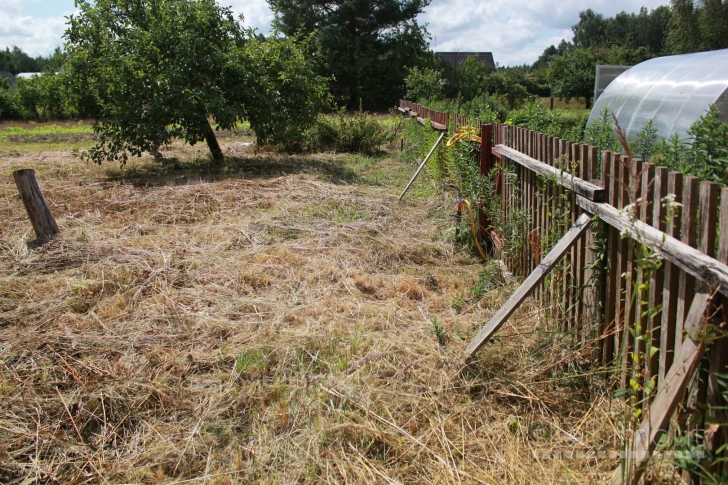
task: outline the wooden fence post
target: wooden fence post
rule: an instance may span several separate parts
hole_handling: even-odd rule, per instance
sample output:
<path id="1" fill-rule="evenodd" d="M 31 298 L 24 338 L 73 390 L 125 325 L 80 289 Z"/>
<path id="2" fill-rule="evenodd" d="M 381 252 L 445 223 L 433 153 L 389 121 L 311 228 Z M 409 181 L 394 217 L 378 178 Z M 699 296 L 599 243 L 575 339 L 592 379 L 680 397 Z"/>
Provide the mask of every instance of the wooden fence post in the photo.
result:
<path id="1" fill-rule="evenodd" d="M 57 224 L 49 208 L 35 177 L 35 171 L 31 169 L 24 169 L 13 172 L 13 176 L 21 198 L 38 239 L 44 240 L 50 238 L 59 232 Z"/>
<path id="2" fill-rule="evenodd" d="M 483 124 L 481 128 L 480 172 L 482 177 L 486 177 L 490 174 L 492 167 L 492 124 Z M 486 244 L 485 252 L 490 255 L 493 255 L 493 243 L 491 239 L 487 234 L 487 230 L 491 226 L 491 222 L 483 210 L 480 203 L 478 203 L 478 209 L 479 233 L 477 237 Z M 488 197 L 495 197 L 495 194 L 487 194 Z"/>

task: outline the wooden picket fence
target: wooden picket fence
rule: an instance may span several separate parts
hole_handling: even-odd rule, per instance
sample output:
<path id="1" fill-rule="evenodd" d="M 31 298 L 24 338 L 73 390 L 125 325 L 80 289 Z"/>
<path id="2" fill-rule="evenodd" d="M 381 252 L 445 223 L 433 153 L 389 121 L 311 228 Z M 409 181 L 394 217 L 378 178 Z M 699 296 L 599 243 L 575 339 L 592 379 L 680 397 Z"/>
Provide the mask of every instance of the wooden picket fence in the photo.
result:
<path id="1" fill-rule="evenodd" d="M 707 313 L 699 309 L 697 315 L 710 314 L 716 338 L 696 370 L 688 366 L 680 379 L 693 383 L 688 391 L 690 412 L 699 415 L 691 421 L 705 422 L 706 414 L 716 414 L 728 424 L 728 417 L 718 407 L 724 405 L 714 373 L 728 372 L 728 346 L 720 328 L 728 323 L 728 311 L 723 311 L 721 301 L 728 293 L 728 188 L 620 154 L 576 143 L 518 127 L 498 123 L 481 126 L 481 173 L 486 173 L 494 167 L 498 170 L 494 196 L 500 200 L 501 223 L 516 225 L 518 239 L 501 238 L 500 257 L 512 273 L 522 279 L 542 270 L 542 260 L 583 214 L 600 216 L 570 247 L 539 285 L 526 290 L 539 301 L 547 316 L 576 338 L 605 366 L 611 366 L 621 388 L 635 387 L 633 403 L 644 410 L 645 420 L 663 413 L 669 423 L 677 403 L 664 404 L 663 394 L 674 392 L 676 361 L 686 343 L 705 346 L 683 331 L 694 325 L 687 316 L 700 295 L 709 306 Z M 498 329 L 496 325 L 465 351 L 473 353 Z M 479 125 L 463 116 L 451 114 L 453 132 L 462 124 Z M 715 451 L 725 440 L 720 431 L 705 441 Z M 664 262 L 652 271 L 650 253 L 660 253 Z M 655 392 L 643 392 L 655 383 Z M 407 106 L 425 114 L 421 107 Z"/>

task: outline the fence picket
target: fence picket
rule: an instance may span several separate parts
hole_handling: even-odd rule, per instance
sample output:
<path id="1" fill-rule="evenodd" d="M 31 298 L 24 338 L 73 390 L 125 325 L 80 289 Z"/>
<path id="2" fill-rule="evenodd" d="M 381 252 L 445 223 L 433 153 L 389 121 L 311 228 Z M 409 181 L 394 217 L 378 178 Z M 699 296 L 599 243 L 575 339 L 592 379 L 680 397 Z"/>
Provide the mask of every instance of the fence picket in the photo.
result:
<path id="1" fill-rule="evenodd" d="M 619 282 L 617 294 L 617 321 L 620 328 L 621 374 L 622 378 L 621 383 L 622 388 L 627 387 L 628 365 L 629 353 L 631 349 L 629 309 L 630 300 L 627 274 L 629 257 L 631 247 L 628 240 L 620 238 L 618 242 L 617 274 Z M 622 208 L 629 204 L 630 168 L 628 158 L 616 154 L 614 159 L 618 169 L 618 183 L 616 189 L 620 195 L 616 207 Z"/>
<path id="2" fill-rule="evenodd" d="M 649 350 L 647 346 L 649 333 L 648 322 L 645 305 L 641 302 L 648 301 L 649 293 L 645 290 L 639 290 L 645 282 L 645 270 L 633 260 L 638 256 L 632 252 L 635 283 L 634 290 L 634 311 L 633 316 L 635 324 L 635 328 L 639 330 L 639 334 L 642 338 L 635 339 L 635 353 L 643 361 L 641 366 L 636 366 L 633 370 L 633 377 L 641 386 L 645 386 L 648 378 L 643 371 L 649 364 Z M 653 225 L 653 186 L 655 175 L 655 166 L 650 163 L 644 163 L 639 169 L 640 182 L 638 207 L 637 207 L 639 219 L 646 224 Z M 643 399 L 639 391 L 637 402 L 642 401 L 644 407 L 648 404 Z M 639 257 L 644 258 L 643 249 L 638 247 Z"/>
<path id="3" fill-rule="evenodd" d="M 619 294 L 618 276 L 616 271 L 609 271 L 608 266 L 617 262 L 618 255 L 618 245 L 620 238 L 620 234 L 615 228 L 607 226 L 607 242 L 605 262 L 607 266 L 605 284 L 603 291 L 604 307 L 605 312 L 602 325 L 603 329 L 602 333 L 605 337 L 602 347 L 603 351 L 602 363 L 606 365 L 613 361 L 615 353 L 619 353 L 620 347 L 619 332 L 617 326 L 617 318 L 616 311 Z M 617 207 L 617 169 L 612 152 L 602 151 L 602 183 L 608 190 L 607 194 L 608 204 Z"/>
<path id="4" fill-rule="evenodd" d="M 681 241 L 686 244 L 692 247 L 697 247 L 697 224 L 698 196 L 699 178 L 690 176 L 684 179 L 682 203 L 682 212 Z M 688 308 L 695 294 L 695 279 L 692 275 L 682 272 L 679 279 L 677 308 L 676 313 L 675 340 L 675 352 L 679 349 L 682 342 L 683 325 L 687 314 Z"/>
<path id="5" fill-rule="evenodd" d="M 659 374 L 658 381 L 662 382 L 673 362 L 675 348 L 675 336 L 677 316 L 678 292 L 680 269 L 671 262 L 666 260 L 664 269 L 663 304 L 661 319 L 660 349 L 659 362 Z M 676 203 L 682 203 L 683 187 L 683 174 L 679 172 L 669 172 L 668 177 L 668 185 L 667 192 L 673 196 Z M 680 208 L 674 208 L 666 225 L 666 234 L 679 239 L 682 217 L 682 212 Z"/>
<path id="6" fill-rule="evenodd" d="M 656 307 L 661 304 L 661 299 L 664 287 L 664 264 L 652 273 L 650 280 L 648 307 L 653 314 L 648 320 L 647 329 L 650 345 L 657 348 L 661 348 L 661 312 L 655 312 Z M 652 226 L 663 232 L 666 232 L 666 221 L 665 217 L 666 211 L 663 201 L 668 189 L 668 169 L 664 167 L 657 167 L 654 174 L 652 214 Z M 646 357 L 646 372 L 645 379 L 648 380 L 654 376 L 658 376 L 656 384 L 659 384 L 659 365 L 660 351 L 653 354 L 650 349 Z"/>

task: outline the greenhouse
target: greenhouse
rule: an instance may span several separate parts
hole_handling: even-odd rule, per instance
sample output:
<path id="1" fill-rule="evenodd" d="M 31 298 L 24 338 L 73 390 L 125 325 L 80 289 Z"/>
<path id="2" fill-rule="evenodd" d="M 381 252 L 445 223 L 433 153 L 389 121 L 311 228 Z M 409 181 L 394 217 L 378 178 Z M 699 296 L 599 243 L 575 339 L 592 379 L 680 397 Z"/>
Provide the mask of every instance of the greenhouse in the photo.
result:
<path id="1" fill-rule="evenodd" d="M 728 121 L 728 49 L 713 51 L 655 58 L 634 66 L 616 78 L 604 91 L 595 104 L 588 121 L 588 125 L 599 118 L 603 109 L 607 108 L 613 113 L 621 127 L 626 131 L 628 138 L 633 141 L 649 120 L 653 121 L 659 137 L 670 137 L 677 132 L 681 139 L 686 138 L 691 125 L 706 112 L 711 104 L 716 104 L 723 121 Z"/>

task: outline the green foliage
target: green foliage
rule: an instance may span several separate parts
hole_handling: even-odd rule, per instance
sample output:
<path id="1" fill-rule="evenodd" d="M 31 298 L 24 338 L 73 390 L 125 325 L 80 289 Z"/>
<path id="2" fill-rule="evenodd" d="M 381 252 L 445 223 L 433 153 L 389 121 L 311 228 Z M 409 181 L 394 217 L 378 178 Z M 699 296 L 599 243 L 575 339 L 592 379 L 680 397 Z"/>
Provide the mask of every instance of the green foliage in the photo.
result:
<path id="1" fill-rule="evenodd" d="M 32 58 L 16 45 L 11 48 L 6 47 L 4 51 L 0 49 L 0 71 L 7 71 L 13 74 L 17 74 L 21 72 L 52 72 L 60 69 L 64 61 L 65 55 L 58 47 L 49 57 L 40 57 Z"/>
<path id="2" fill-rule="evenodd" d="M 456 112 L 469 117 L 475 118 L 487 123 L 500 122 L 505 121 L 508 115 L 508 109 L 493 95 L 484 93 L 468 101 L 460 98 L 444 101 L 439 101 L 428 103 L 428 107 L 437 110 L 451 112 Z"/>
<path id="3" fill-rule="evenodd" d="M 5 79 L 0 79 L 0 120 L 5 119 L 13 119 L 19 117 L 20 115 L 18 108 L 17 98 L 15 89 L 12 90 Z"/>
<path id="4" fill-rule="evenodd" d="M 343 0 L 335 2 L 324 0 L 267 0 L 275 14 L 274 26 L 286 36 L 293 36 L 301 32 L 315 34 L 318 56 L 317 73 L 332 80 L 331 89 L 337 105 L 344 105 L 351 109 L 358 107 L 361 101 L 365 109 L 382 109 L 394 105 L 398 99 L 404 96 L 404 80 L 410 67 L 433 65 L 433 56 L 428 51 L 428 32 L 415 20 L 431 0 Z"/>
<path id="5" fill-rule="evenodd" d="M 652 160 L 673 170 L 679 170 L 683 163 L 688 147 L 680 138 L 678 133 L 674 133 L 670 138 L 665 138 L 663 137 L 655 147 L 655 153 Z"/>
<path id="6" fill-rule="evenodd" d="M 715 105 L 711 105 L 707 113 L 699 118 L 688 131 L 689 138 L 682 141 L 676 133 L 669 139 L 664 138 L 652 147 L 652 161 L 666 166 L 672 170 L 679 170 L 686 174 L 696 176 L 704 180 L 713 181 L 728 185 L 728 132 L 728 125 L 719 119 L 719 113 Z"/>
<path id="7" fill-rule="evenodd" d="M 467 102 L 487 91 L 488 78 L 494 72 L 491 66 L 485 65 L 478 61 L 477 55 L 473 55 L 468 57 L 465 61 L 459 64 L 452 64 L 441 60 L 440 66 L 445 83 L 444 88 L 444 94 L 446 98 L 458 98 Z"/>
<path id="8" fill-rule="evenodd" d="M 652 119 L 650 119 L 637 135 L 637 140 L 634 146 L 634 154 L 639 158 L 645 161 L 649 161 L 654 153 L 656 152 L 657 146 L 656 144 L 658 140 L 657 134 L 657 130 Z"/>
<path id="9" fill-rule="evenodd" d="M 492 74 L 489 79 L 490 87 L 489 92 L 495 93 L 499 100 L 508 106 L 509 109 L 514 109 L 520 106 L 530 96 L 525 85 L 524 76 L 519 71 L 511 70 L 505 70 Z"/>
<path id="10" fill-rule="evenodd" d="M 589 108 L 594 88 L 596 59 L 591 51 L 583 48 L 569 49 L 562 55 L 552 59 L 548 74 L 548 80 L 554 96 L 570 99 L 574 97 L 584 97 L 586 101 L 586 108 Z"/>
<path id="11" fill-rule="evenodd" d="M 296 150 L 302 146 L 305 140 L 306 131 L 315 121 L 320 110 L 328 104 L 329 97 L 324 79 L 315 73 L 313 64 L 309 61 L 311 37 L 291 39 L 269 38 L 264 42 L 254 39 L 248 40 L 245 45 L 235 56 L 237 61 L 230 85 L 225 87 L 233 91 L 242 89 L 241 111 L 249 122 L 258 139 L 258 144 L 269 144 L 282 147 L 288 150 Z M 235 78 L 243 80 L 240 86 L 235 87 Z"/>
<path id="12" fill-rule="evenodd" d="M 243 119 L 248 119 L 260 142 L 291 145 L 301 142 L 305 131 L 314 121 L 324 93 L 323 81 L 313 75 L 302 51 L 289 40 L 271 40 L 263 43 L 241 27 L 229 8 L 220 8 L 214 0 L 99 0 L 93 3 L 79 0 L 80 13 L 70 17 L 66 34 L 71 92 L 80 99 L 94 100 L 98 106 L 96 129 L 100 142 L 86 154 L 92 161 L 116 160 L 124 165 L 129 155 L 139 156 L 154 144 L 180 138 L 191 144 L 206 141 L 214 159 L 222 159 L 222 153 L 209 120 L 214 119 L 218 129 L 230 129 Z"/>
<path id="13" fill-rule="evenodd" d="M 445 347 L 447 344 L 448 338 L 447 333 L 445 329 L 441 324 L 437 317 L 432 317 L 431 324 L 432 332 L 438 342 L 440 346 Z"/>
<path id="14" fill-rule="evenodd" d="M 562 40 L 558 47 L 552 45 L 546 49 L 533 66 L 534 77 L 546 77 L 552 91 L 552 95 L 568 99 L 575 97 L 584 97 L 588 109 L 593 91 L 596 64 L 633 65 L 656 56 L 665 53 L 667 24 L 672 16 L 670 9 L 664 5 L 650 11 L 643 7 L 638 14 L 622 12 L 617 14 L 612 18 L 606 18 L 590 9 L 580 12 L 580 21 L 571 28 L 574 34 L 573 44 Z"/>
<path id="15" fill-rule="evenodd" d="M 678 54 L 712 50 L 720 49 L 728 47 L 728 4 L 721 0 L 671 0 L 672 16 L 668 25 L 667 38 L 668 47 L 671 53 Z"/>
<path id="16" fill-rule="evenodd" d="M 600 152 L 606 150 L 612 150 L 616 151 L 618 148 L 618 143 L 615 138 L 613 127 L 613 121 L 609 109 L 605 107 L 600 113 L 600 117 L 590 124 L 585 130 L 583 142 L 598 148 Z"/>
<path id="17" fill-rule="evenodd" d="M 460 140 L 448 149 L 447 156 L 445 159 L 445 175 L 449 183 L 454 183 L 460 190 L 462 195 L 467 199 L 473 201 L 478 201 L 484 196 L 483 191 L 484 187 L 481 179 L 478 158 L 479 152 L 476 151 L 476 144 L 470 141 Z"/>
<path id="18" fill-rule="evenodd" d="M 314 125 L 308 133 L 306 143 L 308 148 L 315 151 L 333 151 L 372 154 L 379 151 L 380 147 L 391 138 L 385 127 L 379 121 L 376 117 L 370 115 L 360 110 L 349 117 L 343 108 L 333 115 L 319 115 Z"/>
<path id="19" fill-rule="evenodd" d="M 683 159 L 679 168 L 685 173 L 697 176 L 703 180 L 708 180 L 728 184 L 728 175 L 726 171 L 728 167 L 728 125 L 719 119 L 719 113 L 715 105 L 711 105 L 707 113 L 699 118 L 691 127 L 688 134 L 692 142 Z"/>
<path id="20" fill-rule="evenodd" d="M 440 72 L 434 69 L 426 67 L 422 68 L 416 66 L 409 71 L 405 79 L 405 83 L 407 90 L 406 95 L 407 99 L 416 101 L 422 103 L 428 103 L 442 98 L 443 94 L 444 81 L 441 79 Z"/>
<path id="21" fill-rule="evenodd" d="M 482 270 L 478 276 L 478 280 L 475 285 L 471 288 L 471 295 L 473 299 L 478 299 L 491 290 L 504 286 L 506 282 L 502 267 L 500 266 L 500 262 L 495 260 L 490 260 L 484 265 Z"/>
<path id="22" fill-rule="evenodd" d="M 16 78 L 16 102 L 23 118 L 30 120 L 46 120 L 53 119 L 57 120 L 70 118 L 74 116 L 76 112 L 70 102 L 70 98 L 64 76 L 51 73 L 43 73 L 42 75 L 29 78 Z"/>
<path id="23" fill-rule="evenodd" d="M 576 142 L 581 142 L 584 135 L 584 128 L 588 117 L 584 115 L 572 116 L 566 116 L 562 113 L 557 111 L 551 111 L 544 108 L 540 99 L 536 99 L 524 105 L 521 109 L 514 111 L 509 114 L 509 119 L 512 124 L 543 133 Z"/>
<path id="24" fill-rule="evenodd" d="M 670 9 L 666 6 L 661 6 L 648 12 L 647 8 L 641 7 L 639 14 L 620 12 L 612 18 L 606 18 L 590 9 L 580 12 L 580 21 L 571 28 L 574 34 L 573 42 L 576 47 L 589 48 L 611 46 L 621 46 L 636 49 L 642 48 L 654 55 L 662 54 L 665 48 L 667 26 L 672 15 Z"/>

